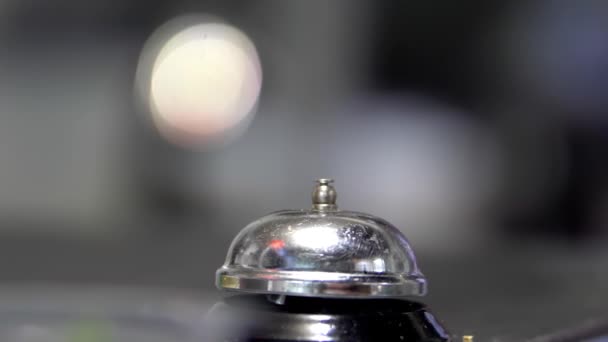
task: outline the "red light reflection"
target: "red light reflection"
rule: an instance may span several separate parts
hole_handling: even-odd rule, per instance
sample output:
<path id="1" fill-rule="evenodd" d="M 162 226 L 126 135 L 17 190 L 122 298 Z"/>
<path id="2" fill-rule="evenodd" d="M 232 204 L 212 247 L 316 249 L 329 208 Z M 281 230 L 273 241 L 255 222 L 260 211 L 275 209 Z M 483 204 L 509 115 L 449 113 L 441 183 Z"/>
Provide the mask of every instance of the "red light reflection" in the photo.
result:
<path id="1" fill-rule="evenodd" d="M 285 246 L 285 242 L 282 240 L 278 239 L 274 239 L 269 242 L 268 246 L 273 249 L 278 250 L 276 249 L 281 249 Z"/>

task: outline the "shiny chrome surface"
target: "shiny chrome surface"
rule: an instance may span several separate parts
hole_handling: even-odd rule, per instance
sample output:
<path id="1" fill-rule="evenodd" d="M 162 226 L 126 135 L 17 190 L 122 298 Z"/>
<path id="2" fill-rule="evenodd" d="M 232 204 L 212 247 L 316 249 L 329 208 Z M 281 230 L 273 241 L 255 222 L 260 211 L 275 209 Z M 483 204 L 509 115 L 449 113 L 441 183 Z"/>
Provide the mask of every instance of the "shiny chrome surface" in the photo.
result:
<path id="1" fill-rule="evenodd" d="M 426 294 L 426 280 L 417 267 L 414 254 L 407 240 L 400 231 L 384 220 L 364 213 L 338 210 L 335 201 L 337 196 L 330 180 L 320 179 L 313 193 L 313 210 L 288 210 L 272 213 L 253 222 L 241 231 L 230 246 L 225 264 L 216 273 L 216 284 L 220 289 L 259 293 L 323 297 L 351 297 L 355 298 L 418 296 Z"/>

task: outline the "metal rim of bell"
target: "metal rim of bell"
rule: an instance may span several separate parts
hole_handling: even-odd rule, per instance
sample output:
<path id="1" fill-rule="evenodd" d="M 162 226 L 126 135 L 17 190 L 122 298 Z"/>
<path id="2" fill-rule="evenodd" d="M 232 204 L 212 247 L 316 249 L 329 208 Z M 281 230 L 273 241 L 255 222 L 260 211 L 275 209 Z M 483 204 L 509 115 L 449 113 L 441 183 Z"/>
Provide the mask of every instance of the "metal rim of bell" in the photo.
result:
<path id="1" fill-rule="evenodd" d="M 247 277 L 238 274 L 234 274 L 229 270 L 220 269 L 217 273 L 217 286 L 221 289 L 229 291 L 236 291 L 252 293 L 289 295 L 333 298 L 337 297 L 344 298 L 359 298 L 380 297 L 391 298 L 411 296 L 425 296 L 427 287 L 426 280 L 422 277 L 403 279 L 389 279 L 385 282 L 354 282 L 349 280 L 339 281 L 310 281 L 283 279 L 264 279 L 254 275 Z"/>

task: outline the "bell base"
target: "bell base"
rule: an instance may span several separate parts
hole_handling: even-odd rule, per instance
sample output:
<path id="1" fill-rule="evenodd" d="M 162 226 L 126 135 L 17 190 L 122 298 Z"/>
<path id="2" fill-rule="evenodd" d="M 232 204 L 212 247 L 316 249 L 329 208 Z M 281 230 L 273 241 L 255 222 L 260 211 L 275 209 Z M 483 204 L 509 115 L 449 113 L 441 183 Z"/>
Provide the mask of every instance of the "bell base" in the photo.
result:
<path id="1" fill-rule="evenodd" d="M 287 296 L 278 302 L 269 300 L 266 295 L 234 295 L 216 304 L 209 313 L 208 318 L 222 322 L 224 327 L 230 327 L 220 334 L 219 340 L 244 342 L 263 341 L 317 341 L 340 342 L 389 341 L 432 342 L 451 341 L 448 333 L 423 304 L 403 299 L 372 299 L 364 300 L 321 298 Z"/>

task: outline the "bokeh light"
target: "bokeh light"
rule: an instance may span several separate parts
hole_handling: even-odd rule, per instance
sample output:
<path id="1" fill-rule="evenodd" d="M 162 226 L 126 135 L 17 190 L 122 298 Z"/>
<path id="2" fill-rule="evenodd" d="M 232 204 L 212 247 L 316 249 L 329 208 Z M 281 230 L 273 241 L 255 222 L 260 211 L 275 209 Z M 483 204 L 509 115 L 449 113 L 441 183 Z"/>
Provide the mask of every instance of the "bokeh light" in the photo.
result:
<path id="1" fill-rule="evenodd" d="M 177 19 L 162 27 L 154 34 L 143 53 L 138 76 L 138 84 L 146 112 L 151 113 L 154 124 L 162 135 L 171 142 L 181 145 L 196 145 L 225 139 L 243 131 L 253 115 L 262 84 L 262 74 L 258 55 L 252 42 L 240 30 L 217 20 L 190 17 L 185 19 Z"/>

